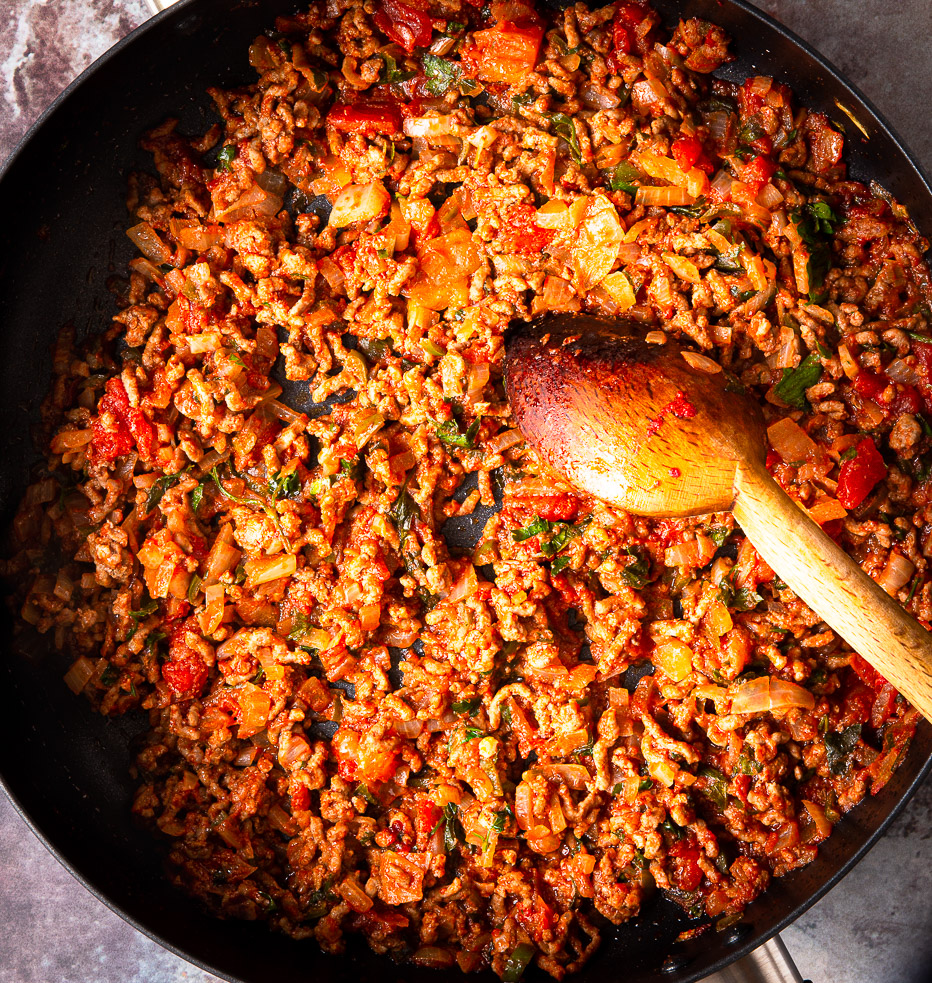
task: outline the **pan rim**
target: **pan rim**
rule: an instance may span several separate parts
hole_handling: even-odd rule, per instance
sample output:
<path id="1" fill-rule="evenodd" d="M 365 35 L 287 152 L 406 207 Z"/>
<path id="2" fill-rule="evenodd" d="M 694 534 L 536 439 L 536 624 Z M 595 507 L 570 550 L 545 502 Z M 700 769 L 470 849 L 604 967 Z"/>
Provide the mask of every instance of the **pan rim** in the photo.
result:
<path id="1" fill-rule="evenodd" d="M 839 867 L 812 893 L 769 928 L 750 935 L 748 939 L 699 972 L 689 973 L 682 977 L 682 983 L 694 983 L 734 963 L 782 931 L 817 903 L 857 865 L 885 834 L 932 771 L 931 753 L 880 823 Z M 872 124 L 896 146 L 903 162 L 913 168 L 932 207 L 932 179 L 900 135 L 869 98 L 823 55 L 794 32 L 747 0 L 720 0 L 724 5 L 738 9 L 746 16 L 765 25 L 810 58 L 829 76 L 850 94 L 858 107 L 866 111 Z M 104 66 L 152 30 L 172 19 L 180 23 L 188 11 L 198 6 L 203 0 L 177 0 L 172 6 L 149 18 L 100 55 L 57 95 L 50 105 L 39 114 L 0 166 L 1 187 L 30 145 L 78 91 Z M 178 946 L 141 922 L 97 885 L 94 875 L 79 869 L 39 826 L 29 813 L 11 787 L 0 761 L 0 786 L 23 821 L 59 864 L 99 901 L 139 932 L 179 958 L 229 983 L 245 983 L 242 977 L 231 975 Z M 911 214 L 911 219 L 919 226 L 932 227 L 932 214 L 922 220 Z M 241 6 L 255 6 L 261 0 L 239 0 Z"/>

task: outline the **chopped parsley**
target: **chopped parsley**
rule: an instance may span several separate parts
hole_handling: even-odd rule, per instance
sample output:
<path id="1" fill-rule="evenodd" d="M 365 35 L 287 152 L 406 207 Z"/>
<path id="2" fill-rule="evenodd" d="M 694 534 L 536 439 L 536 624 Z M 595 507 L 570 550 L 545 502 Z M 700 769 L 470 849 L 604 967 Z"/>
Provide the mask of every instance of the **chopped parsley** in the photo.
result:
<path id="1" fill-rule="evenodd" d="M 146 500 L 145 510 L 148 513 L 158 505 L 167 490 L 178 482 L 184 472 L 178 472 L 173 474 L 164 475 L 157 479 L 150 487 Z"/>
<path id="2" fill-rule="evenodd" d="M 634 196 L 637 191 L 637 186 L 634 182 L 641 179 L 640 172 L 632 164 L 627 161 L 622 161 L 617 165 L 612 173 L 610 180 L 610 188 L 614 191 L 623 191 L 630 195 Z"/>
<path id="3" fill-rule="evenodd" d="M 273 501 L 283 498 L 292 499 L 300 492 L 300 477 L 296 469 L 284 474 L 281 469 L 269 480 L 269 490 Z"/>
<path id="4" fill-rule="evenodd" d="M 472 717 L 479 709 L 482 703 L 482 698 L 478 696 L 473 698 L 456 701 L 452 703 L 451 708 L 456 714 L 464 714 Z"/>
<path id="5" fill-rule="evenodd" d="M 624 547 L 623 552 L 633 559 L 620 573 L 621 580 L 625 585 L 634 589 L 640 589 L 646 586 L 650 579 L 650 561 L 647 552 L 640 547 L 634 546 Z"/>
<path id="6" fill-rule="evenodd" d="M 384 52 L 379 52 L 384 64 L 380 73 L 378 81 L 382 84 L 389 84 L 407 81 L 411 79 L 415 76 L 416 72 L 399 69 L 395 58 Z"/>

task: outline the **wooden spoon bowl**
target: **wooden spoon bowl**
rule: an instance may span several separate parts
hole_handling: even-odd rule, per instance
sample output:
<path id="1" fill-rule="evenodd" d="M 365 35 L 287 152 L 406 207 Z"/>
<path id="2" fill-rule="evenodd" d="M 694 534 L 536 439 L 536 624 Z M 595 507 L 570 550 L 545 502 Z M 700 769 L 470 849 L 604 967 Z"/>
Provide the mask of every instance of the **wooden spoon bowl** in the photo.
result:
<path id="1" fill-rule="evenodd" d="M 623 320 L 568 314 L 550 314 L 513 326 L 506 337 L 505 387 L 520 430 L 546 461 L 578 488 L 630 513 L 660 517 L 677 517 L 729 510 L 760 554 L 798 596 L 921 711 L 932 721 L 932 636 L 854 562 L 779 486 L 765 469 L 766 437 L 761 410 L 711 359 L 673 344 L 649 344 L 633 336 L 634 324 Z"/>

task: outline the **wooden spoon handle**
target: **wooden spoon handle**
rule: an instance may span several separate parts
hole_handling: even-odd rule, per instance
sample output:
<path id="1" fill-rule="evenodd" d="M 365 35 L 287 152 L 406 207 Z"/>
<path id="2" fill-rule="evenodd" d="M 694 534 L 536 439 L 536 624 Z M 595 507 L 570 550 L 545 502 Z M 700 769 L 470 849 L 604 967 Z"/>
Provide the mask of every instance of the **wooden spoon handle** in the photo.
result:
<path id="1" fill-rule="evenodd" d="M 733 515 L 762 557 L 802 600 L 910 701 L 928 720 L 932 720 L 932 634 L 925 629 L 860 568 L 782 489 L 761 464 L 740 463 L 736 471 Z"/>

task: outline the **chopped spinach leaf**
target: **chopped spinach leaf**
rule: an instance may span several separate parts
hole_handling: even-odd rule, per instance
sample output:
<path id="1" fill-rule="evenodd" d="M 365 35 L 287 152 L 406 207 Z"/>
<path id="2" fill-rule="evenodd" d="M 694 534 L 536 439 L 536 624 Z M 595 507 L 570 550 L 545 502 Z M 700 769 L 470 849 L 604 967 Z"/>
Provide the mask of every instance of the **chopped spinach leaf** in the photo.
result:
<path id="1" fill-rule="evenodd" d="M 564 113 L 558 113 L 550 114 L 550 119 L 554 132 L 559 136 L 566 140 L 577 164 L 582 165 L 582 155 L 576 130 L 572 119 Z"/>
<path id="2" fill-rule="evenodd" d="M 637 168 L 627 161 L 622 161 L 615 167 L 610 180 L 610 188 L 614 191 L 623 191 L 632 196 L 636 194 L 637 188 L 635 181 L 640 180 L 641 176 Z"/>
<path id="3" fill-rule="evenodd" d="M 235 144 L 227 144 L 217 153 L 217 169 L 223 171 L 230 171 L 232 163 L 237 158 L 237 148 Z"/>
<path id="4" fill-rule="evenodd" d="M 384 64 L 380 73 L 378 81 L 382 84 L 389 84 L 407 81 L 414 77 L 416 73 L 399 68 L 395 59 L 390 55 L 384 52 L 379 52 Z"/>
<path id="5" fill-rule="evenodd" d="M 549 521 L 537 516 L 537 518 L 527 526 L 513 531 L 512 535 L 514 542 L 522 542 L 551 530 L 553 524 Z"/>
<path id="6" fill-rule="evenodd" d="M 482 701 L 481 697 L 477 697 L 456 701 L 452 703 L 451 708 L 456 714 L 465 714 L 472 717 L 481 707 Z"/>
<path id="7" fill-rule="evenodd" d="M 800 409 L 806 409 L 805 390 L 817 383 L 823 372 L 818 354 L 811 353 L 794 369 L 784 369 L 781 380 L 776 386 L 774 391 L 776 395 L 788 405 Z"/>
<path id="8" fill-rule="evenodd" d="M 156 507 L 161 500 L 165 492 L 179 481 L 182 476 L 183 472 L 178 472 L 173 474 L 164 475 L 159 478 L 151 485 L 147 496 L 145 508 L 147 513 Z"/>
<path id="9" fill-rule="evenodd" d="M 456 419 L 452 418 L 436 426 L 436 434 L 443 443 L 467 449 L 473 449 L 481 422 L 481 418 L 474 419 L 465 432 L 461 432 Z"/>
<path id="10" fill-rule="evenodd" d="M 848 764 L 847 757 L 856 746 L 861 732 L 861 724 L 854 724 L 839 733 L 826 733 L 824 739 L 826 751 L 826 762 L 833 774 L 841 774 L 846 771 Z"/>
<path id="11" fill-rule="evenodd" d="M 623 552 L 634 559 L 620 573 L 621 581 L 633 589 L 641 589 L 649 582 L 650 562 L 647 552 L 640 547 L 634 546 L 624 547 Z"/>

